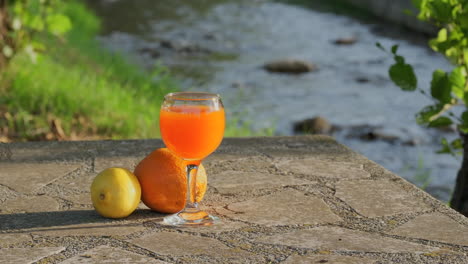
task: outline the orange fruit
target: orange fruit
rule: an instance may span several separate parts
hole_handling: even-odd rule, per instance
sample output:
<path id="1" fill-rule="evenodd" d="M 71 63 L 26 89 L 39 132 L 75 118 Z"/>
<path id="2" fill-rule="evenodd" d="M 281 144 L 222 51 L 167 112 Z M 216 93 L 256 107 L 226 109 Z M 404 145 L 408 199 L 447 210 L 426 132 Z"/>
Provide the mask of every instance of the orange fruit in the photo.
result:
<path id="1" fill-rule="evenodd" d="M 176 156 L 166 148 L 161 148 L 152 152 L 137 165 L 134 172 L 140 182 L 142 195 L 141 198 L 144 204 L 153 210 L 163 213 L 174 213 L 178 212 L 184 208 L 185 204 L 187 188 L 186 167 L 186 162 L 180 158 Z M 207 188 L 207 178 L 205 169 L 201 163 L 197 174 L 195 196 L 195 201 L 199 202 L 202 200 Z"/>

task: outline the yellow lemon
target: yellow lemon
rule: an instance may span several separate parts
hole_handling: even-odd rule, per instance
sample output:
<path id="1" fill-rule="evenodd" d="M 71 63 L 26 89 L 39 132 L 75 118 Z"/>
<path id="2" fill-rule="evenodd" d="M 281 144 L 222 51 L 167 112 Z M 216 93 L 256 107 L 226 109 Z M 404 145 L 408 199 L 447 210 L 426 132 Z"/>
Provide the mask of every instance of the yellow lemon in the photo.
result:
<path id="1" fill-rule="evenodd" d="M 141 198 L 141 188 L 138 180 L 135 175 L 126 169 L 122 168 L 107 168 L 96 176 L 91 185 L 91 196 L 94 207 L 99 214 L 105 217 L 114 218 L 122 218 L 131 214 L 137 207 Z"/>

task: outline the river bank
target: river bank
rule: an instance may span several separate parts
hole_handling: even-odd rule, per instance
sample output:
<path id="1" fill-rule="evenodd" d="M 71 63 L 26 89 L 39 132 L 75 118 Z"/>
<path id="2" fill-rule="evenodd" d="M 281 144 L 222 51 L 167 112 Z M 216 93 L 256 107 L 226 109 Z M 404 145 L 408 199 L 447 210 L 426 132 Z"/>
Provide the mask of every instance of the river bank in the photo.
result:
<path id="1" fill-rule="evenodd" d="M 71 19 L 72 29 L 62 38 L 41 34 L 34 35 L 35 40 L 44 45 L 38 53 L 35 61 L 25 50 L 14 56 L 6 69 L 2 69 L 0 77 L 0 142 L 54 140 L 80 140 L 118 138 L 147 138 L 159 135 L 159 128 L 156 121 L 160 110 L 151 107 L 162 103 L 162 95 L 178 89 L 161 66 L 155 66 L 150 69 L 145 69 L 139 65 L 130 63 L 125 57 L 104 48 L 95 38 L 100 30 L 100 21 L 82 2 L 74 1 L 58 2 L 56 9 Z"/>
<path id="2" fill-rule="evenodd" d="M 433 34 L 437 32 L 435 28 L 428 24 L 417 19 L 418 10 L 413 4 L 411 0 L 340 0 L 346 2 L 347 2 L 354 6 L 364 9 L 371 13 L 375 16 L 386 19 L 394 24 L 404 26 L 408 28 L 417 32 L 421 32 L 429 34 Z"/>

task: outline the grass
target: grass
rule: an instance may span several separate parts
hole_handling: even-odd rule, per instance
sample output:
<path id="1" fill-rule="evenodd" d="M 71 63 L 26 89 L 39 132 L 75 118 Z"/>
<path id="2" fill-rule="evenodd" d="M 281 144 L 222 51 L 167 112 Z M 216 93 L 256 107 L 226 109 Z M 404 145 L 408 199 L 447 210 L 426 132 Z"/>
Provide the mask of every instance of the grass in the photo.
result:
<path id="1" fill-rule="evenodd" d="M 240 118 L 236 117 L 233 118 L 227 121 L 225 132 L 225 137 L 235 137 L 258 136 L 273 136 L 274 134 L 274 128 L 263 128 L 258 130 L 254 130 L 253 131 L 251 122 L 242 121 Z"/>
<path id="2" fill-rule="evenodd" d="M 131 63 L 121 55 L 109 51 L 100 46 L 94 37 L 99 33 L 100 27 L 99 19 L 82 4 L 71 0 L 63 6 L 63 12 L 72 20 L 73 29 L 62 39 L 45 36 L 38 37 L 45 44 L 47 49 L 34 64 L 29 56 L 23 53 L 17 54 L 0 77 L 0 141 L 50 140 L 61 139 L 89 139 L 154 138 L 160 136 L 158 124 L 159 110 L 164 94 L 177 90 L 177 86 L 164 67 L 158 66 L 151 72 L 146 71 Z M 228 121 L 225 136 L 273 135 L 272 130 L 252 131 L 249 124 L 236 119 Z"/>
<path id="3" fill-rule="evenodd" d="M 163 95 L 176 89 L 174 83 L 165 72 L 165 68 L 157 67 L 154 73 L 150 74 L 130 63 L 123 56 L 104 50 L 94 38 L 99 30 L 99 20 L 81 4 L 76 2 L 69 2 L 64 7 L 64 11 L 72 20 L 73 28 L 63 40 L 42 36 L 40 40 L 46 43 L 47 52 L 41 55 L 39 60 L 34 64 L 26 54 L 18 54 L 11 62 L 8 68 L 2 75 L 1 106 L 7 106 L 0 110 L 4 117 L 0 119 L 0 127 L 8 128 L 6 135 L 13 140 L 36 140 L 61 138 L 68 139 L 75 137 L 80 138 L 139 138 L 156 137 L 160 134 L 157 122 L 159 107 L 162 102 Z"/>

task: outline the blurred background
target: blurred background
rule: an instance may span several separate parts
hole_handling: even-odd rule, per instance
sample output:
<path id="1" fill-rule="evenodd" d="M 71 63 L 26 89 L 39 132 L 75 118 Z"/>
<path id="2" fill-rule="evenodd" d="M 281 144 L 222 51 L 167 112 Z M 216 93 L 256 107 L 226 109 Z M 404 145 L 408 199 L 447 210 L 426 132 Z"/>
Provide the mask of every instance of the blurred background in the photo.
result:
<path id="1" fill-rule="evenodd" d="M 451 70 L 452 66 L 443 56 L 431 50 L 426 42 L 437 33 L 436 29 L 417 20 L 416 13 L 409 0 L 390 1 L 370 0 L 189 0 L 163 0 L 25 1 L 2 1 L 2 8 L 9 16 L 0 27 L 3 38 L 0 93 L 0 142 L 51 140 L 133 139 L 159 137 L 158 112 L 164 94 L 174 91 L 208 91 L 221 94 L 227 111 L 228 123 L 225 137 L 315 134 L 329 134 L 340 142 L 419 186 L 446 203 L 450 199 L 461 158 L 436 154 L 442 138 L 454 139 L 459 136 L 452 126 L 424 129 L 415 122 L 415 113 L 432 101 L 418 93 L 405 93 L 395 86 L 387 74 L 393 61 L 392 55 L 375 47 L 378 41 L 386 48 L 398 43 L 398 50 L 415 69 L 421 89 L 429 88 L 433 69 Z"/>

